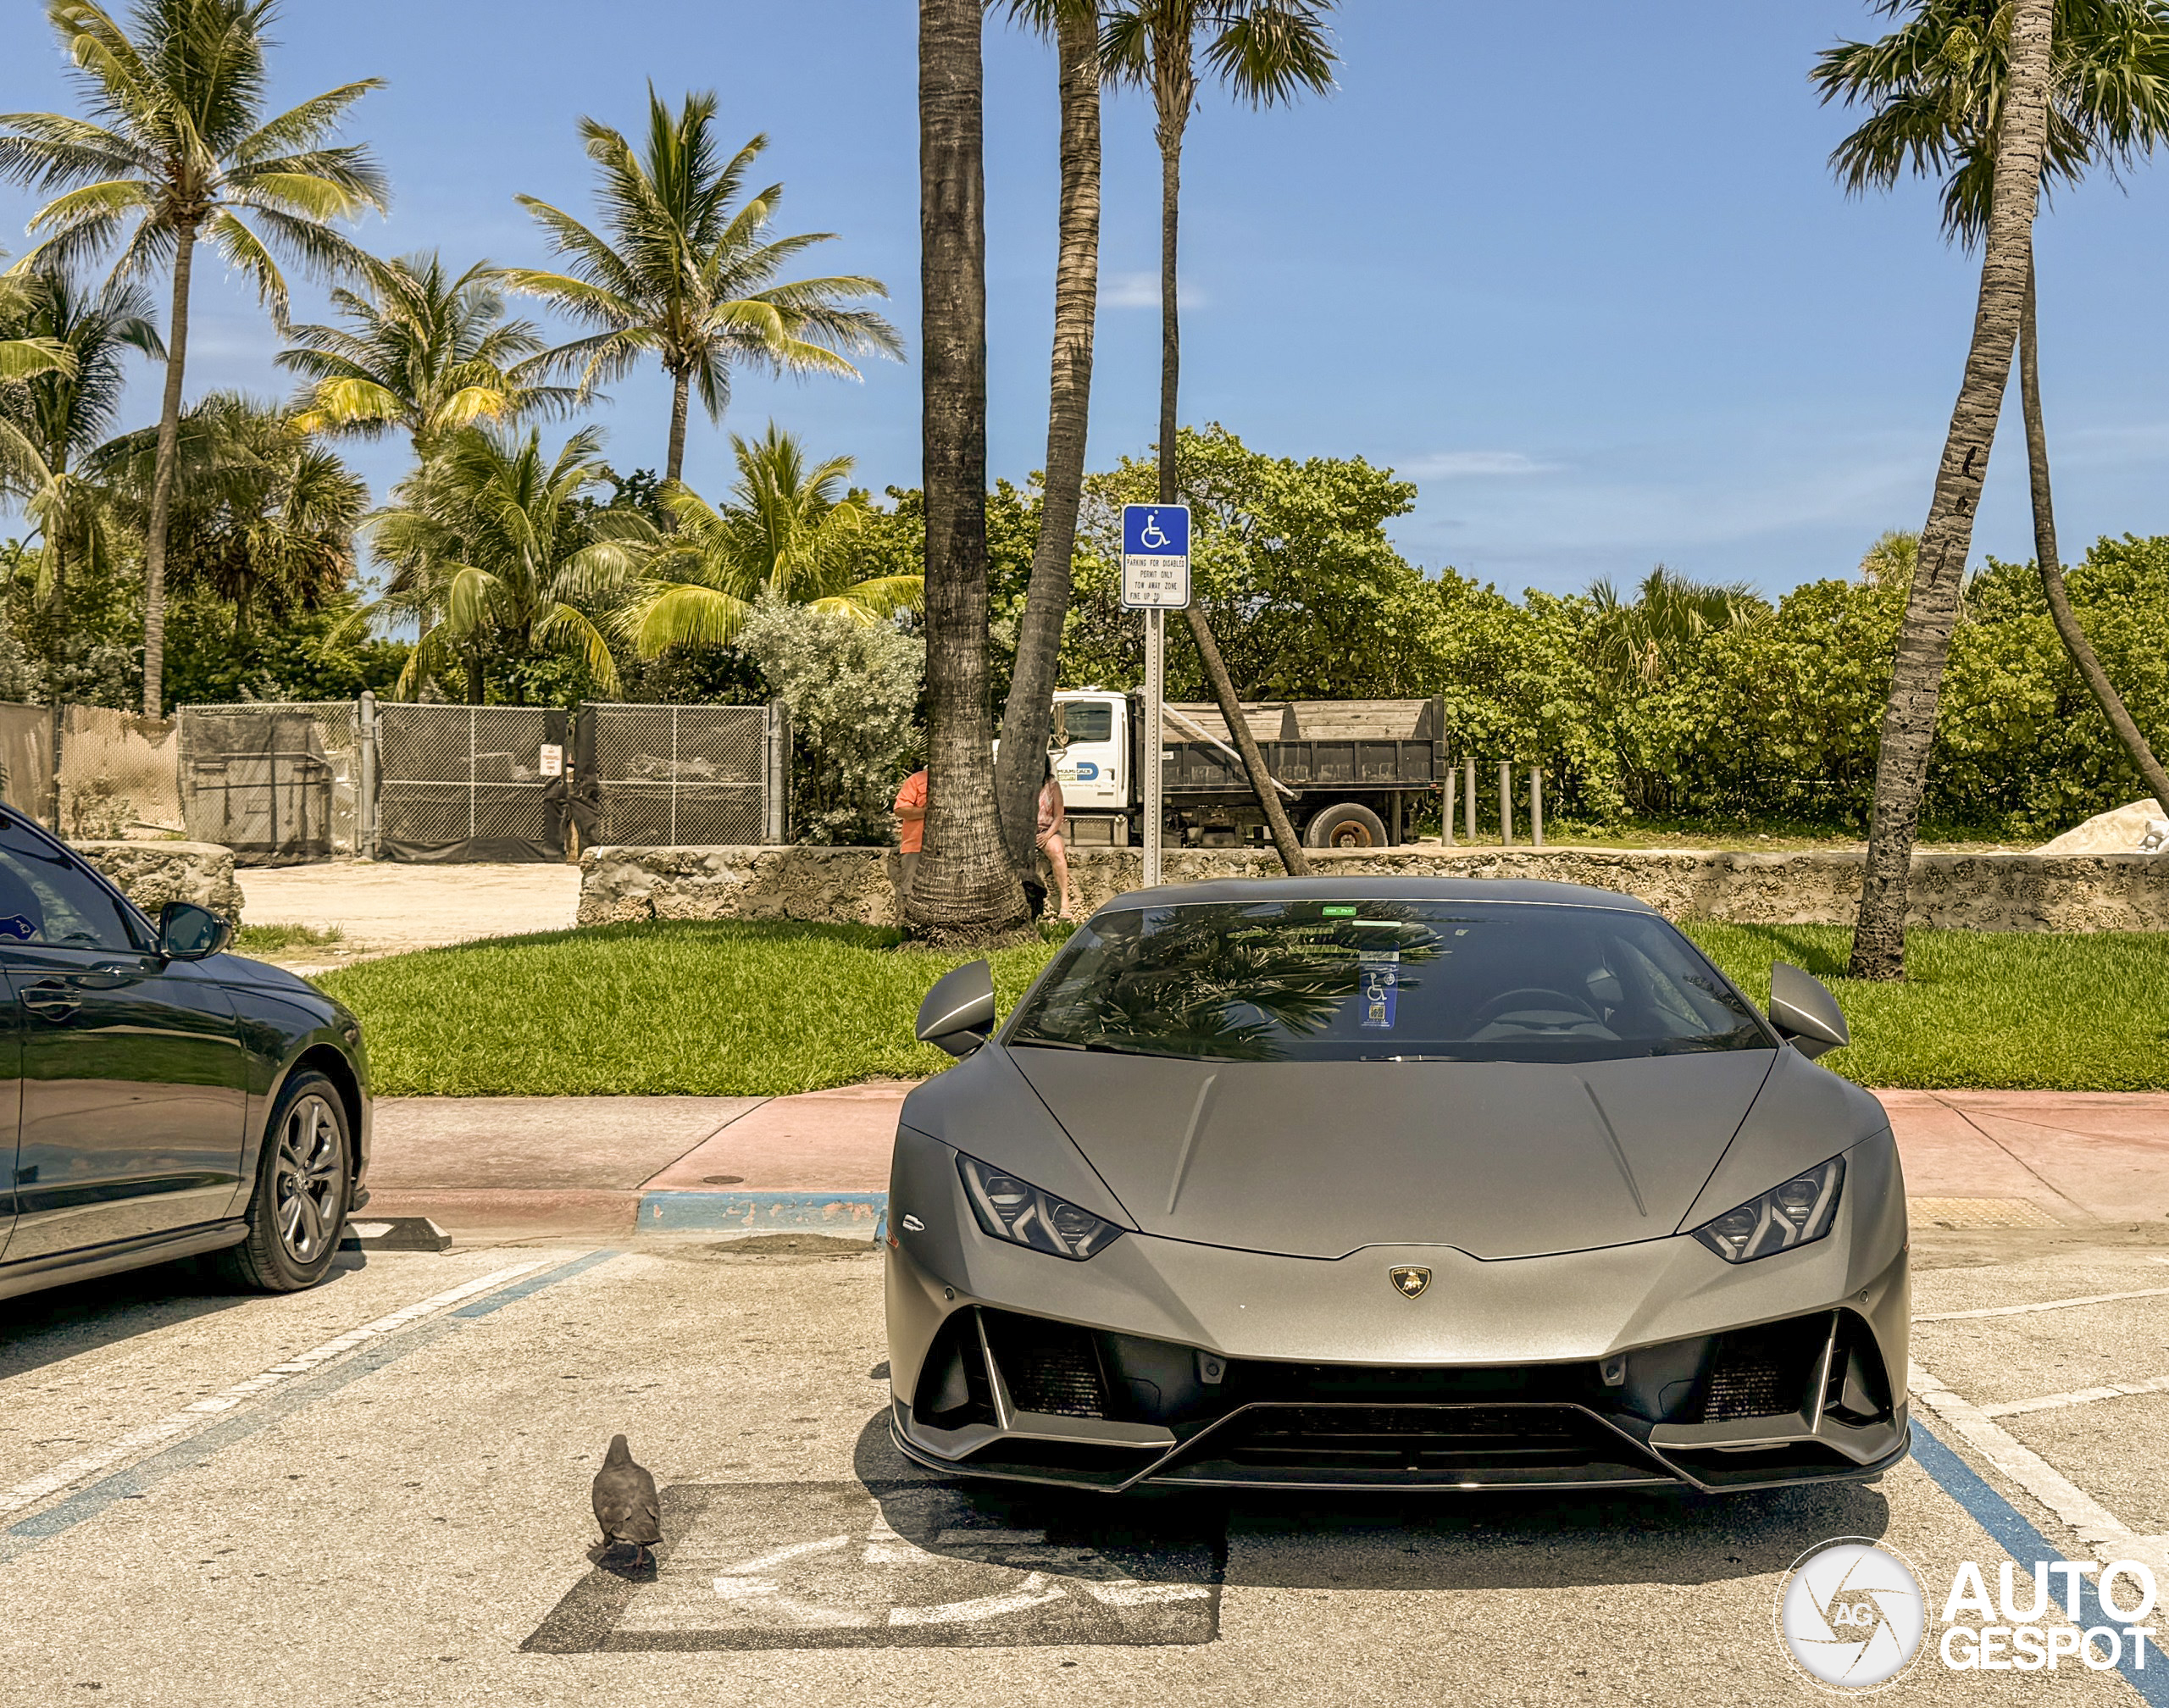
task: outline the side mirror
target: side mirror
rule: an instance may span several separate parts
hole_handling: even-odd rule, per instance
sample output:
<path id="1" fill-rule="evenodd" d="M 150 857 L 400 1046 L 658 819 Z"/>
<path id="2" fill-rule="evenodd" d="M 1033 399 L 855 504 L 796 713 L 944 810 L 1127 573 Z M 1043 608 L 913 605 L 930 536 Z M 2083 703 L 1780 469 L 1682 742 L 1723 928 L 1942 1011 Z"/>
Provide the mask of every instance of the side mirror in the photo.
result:
<path id="1" fill-rule="evenodd" d="M 996 1024 L 995 994 L 990 963 L 980 959 L 950 972 L 937 983 L 923 1002 L 917 1018 L 915 1034 L 919 1042 L 931 1044 L 959 1059 L 972 1053 L 987 1040 Z"/>
<path id="2" fill-rule="evenodd" d="M 158 919 L 159 953 L 168 960 L 198 961 L 221 951 L 232 939 L 232 928 L 227 921 L 201 906 L 186 902 L 169 902 L 162 908 Z"/>
<path id="3" fill-rule="evenodd" d="M 1772 966 L 1769 1014 L 1774 1027 L 1810 1060 L 1850 1043 L 1850 1029 L 1834 996 L 1821 982 L 1799 967 L 1780 962 Z"/>

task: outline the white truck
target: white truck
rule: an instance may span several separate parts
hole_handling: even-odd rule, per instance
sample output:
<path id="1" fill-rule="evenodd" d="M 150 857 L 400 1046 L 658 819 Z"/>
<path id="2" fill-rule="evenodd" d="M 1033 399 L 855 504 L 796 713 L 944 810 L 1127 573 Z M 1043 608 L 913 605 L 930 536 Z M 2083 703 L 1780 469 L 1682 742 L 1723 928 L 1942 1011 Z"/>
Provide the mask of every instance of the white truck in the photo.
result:
<path id="1" fill-rule="evenodd" d="M 1312 847 L 1365 848 L 1398 846 L 1406 838 L 1418 799 L 1440 789 L 1448 762 L 1441 699 L 1245 702 L 1243 712 L 1298 835 Z M 1143 840 L 1140 751 L 1144 711 L 1139 696 L 1090 687 L 1057 691 L 1053 697 L 1051 745 L 1074 845 L 1128 846 Z M 1175 846 L 1228 846 L 1265 840 L 1263 818 L 1218 706 L 1170 703 L 1163 707 L 1163 835 Z"/>

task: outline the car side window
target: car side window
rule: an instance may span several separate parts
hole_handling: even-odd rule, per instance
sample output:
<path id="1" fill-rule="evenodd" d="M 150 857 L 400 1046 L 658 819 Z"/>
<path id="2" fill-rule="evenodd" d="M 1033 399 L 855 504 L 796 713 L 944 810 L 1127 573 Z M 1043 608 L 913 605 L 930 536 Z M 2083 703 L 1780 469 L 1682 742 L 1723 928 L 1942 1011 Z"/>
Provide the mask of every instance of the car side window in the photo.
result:
<path id="1" fill-rule="evenodd" d="M 113 895 L 73 857 L 33 835 L 12 817 L 0 813 L 0 947 L 15 942 L 141 953 L 140 933 Z"/>

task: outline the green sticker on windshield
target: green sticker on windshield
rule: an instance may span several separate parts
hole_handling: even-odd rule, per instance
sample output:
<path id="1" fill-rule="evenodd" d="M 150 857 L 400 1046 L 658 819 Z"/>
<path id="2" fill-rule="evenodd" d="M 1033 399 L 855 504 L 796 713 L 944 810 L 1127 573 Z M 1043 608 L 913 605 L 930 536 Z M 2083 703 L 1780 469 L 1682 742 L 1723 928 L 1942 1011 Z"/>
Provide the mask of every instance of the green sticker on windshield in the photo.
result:
<path id="1" fill-rule="evenodd" d="M 1326 917 L 1354 917 L 1359 910 L 1354 906 L 1324 905 L 1322 908 L 1322 914 Z"/>

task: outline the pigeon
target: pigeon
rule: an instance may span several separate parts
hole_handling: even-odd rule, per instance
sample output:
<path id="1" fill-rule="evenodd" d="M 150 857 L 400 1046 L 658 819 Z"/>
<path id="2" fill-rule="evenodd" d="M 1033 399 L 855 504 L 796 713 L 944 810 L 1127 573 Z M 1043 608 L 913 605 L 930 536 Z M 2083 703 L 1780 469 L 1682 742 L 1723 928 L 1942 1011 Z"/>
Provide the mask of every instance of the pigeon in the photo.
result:
<path id="1" fill-rule="evenodd" d="M 652 1545 L 661 1540 L 657 1489 L 652 1474 L 631 1459 L 626 1436 L 620 1433 L 612 1438 L 603 1466 L 594 1479 L 592 1492 L 593 1511 L 602 1530 L 606 1551 L 629 1545 L 635 1550 L 635 1565 L 653 1564 Z"/>

